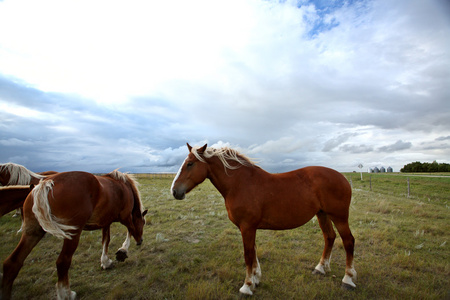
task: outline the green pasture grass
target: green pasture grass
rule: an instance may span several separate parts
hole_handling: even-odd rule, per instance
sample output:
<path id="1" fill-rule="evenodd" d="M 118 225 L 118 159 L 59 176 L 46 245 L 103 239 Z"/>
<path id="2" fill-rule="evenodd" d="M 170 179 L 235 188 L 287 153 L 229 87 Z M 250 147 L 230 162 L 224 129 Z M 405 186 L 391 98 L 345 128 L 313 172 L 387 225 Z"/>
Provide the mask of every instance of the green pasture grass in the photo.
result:
<path id="1" fill-rule="evenodd" d="M 360 180 L 359 174 L 347 173 L 347 179 L 351 177 L 354 189 L 350 213 L 350 225 L 356 240 L 355 265 L 358 275 L 356 291 L 347 291 L 340 288 L 345 266 L 345 253 L 340 237 L 336 239 L 331 262 L 332 271 L 324 277 L 310 274 L 321 257 L 324 242 L 316 217 L 298 229 L 283 231 L 260 230 L 257 234 L 257 251 L 262 270 L 262 282 L 253 295 L 253 299 L 448 299 L 450 287 L 449 247 L 450 241 L 449 211 L 450 207 L 450 178 L 426 178 L 410 177 L 411 197 L 406 197 L 406 177 L 395 175 L 372 176 L 372 192 L 368 187 L 368 173 Z M 111 270 L 102 270 L 100 266 L 101 244 L 101 231 L 84 232 L 70 268 L 71 287 L 78 293 L 78 299 L 240 299 L 239 290 L 246 275 L 240 231 L 228 219 L 223 199 L 208 180 L 194 190 L 182 201 L 174 200 L 170 193 L 171 178 L 139 175 L 140 190 L 144 206 L 149 209 L 144 234 L 144 243 L 138 247 L 133 241 L 129 251 L 129 258 L 124 262 L 116 262 Z M 63 242 L 47 234 L 30 254 L 16 280 L 13 289 L 13 299 L 55 299 L 56 268 L 55 263 Z M 0 217 L 0 259 L 4 260 L 14 249 L 21 236 L 16 234 L 21 222 L 10 214 Z M 111 229 L 110 255 L 112 259 L 125 238 L 126 228 L 119 224 L 114 224 Z"/>
<path id="2" fill-rule="evenodd" d="M 386 195 L 391 195 L 401 197 L 408 197 L 408 179 L 410 184 L 409 193 L 409 198 L 427 201 L 437 201 L 443 203 L 450 201 L 450 176 L 446 176 L 441 174 L 428 174 L 386 173 L 377 173 L 371 174 L 363 173 L 363 181 L 359 173 L 344 173 L 348 180 L 352 182 L 352 185 L 355 190 L 370 191 Z"/>

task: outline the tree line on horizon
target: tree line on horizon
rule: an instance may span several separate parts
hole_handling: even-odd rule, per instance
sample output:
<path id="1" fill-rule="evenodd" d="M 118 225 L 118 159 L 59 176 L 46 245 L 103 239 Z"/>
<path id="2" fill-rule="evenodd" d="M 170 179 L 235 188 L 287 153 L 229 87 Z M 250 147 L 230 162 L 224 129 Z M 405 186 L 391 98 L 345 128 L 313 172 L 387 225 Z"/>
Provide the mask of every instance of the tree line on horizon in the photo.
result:
<path id="1" fill-rule="evenodd" d="M 446 163 L 438 163 L 437 161 L 433 161 L 432 163 L 425 162 L 423 163 L 418 161 L 407 164 L 399 171 L 403 173 L 420 172 L 450 172 L 450 164 Z"/>

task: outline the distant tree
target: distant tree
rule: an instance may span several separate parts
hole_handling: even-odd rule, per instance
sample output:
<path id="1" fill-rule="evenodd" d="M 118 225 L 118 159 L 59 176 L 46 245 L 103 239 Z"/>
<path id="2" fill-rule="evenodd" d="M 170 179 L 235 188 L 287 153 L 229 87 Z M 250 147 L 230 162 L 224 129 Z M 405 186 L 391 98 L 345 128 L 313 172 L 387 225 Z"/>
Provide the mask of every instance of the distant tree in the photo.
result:
<path id="1" fill-rule="evenodd" d="M 433 163 L 427 163 L 429 162 L 422 163 L 418 161 L 407 164 L 399 171 L 404 173 L 419 172 L 450 172 L 450 164 L 444 163 L 439 163 L 436 161 L 431 162 Z"/>

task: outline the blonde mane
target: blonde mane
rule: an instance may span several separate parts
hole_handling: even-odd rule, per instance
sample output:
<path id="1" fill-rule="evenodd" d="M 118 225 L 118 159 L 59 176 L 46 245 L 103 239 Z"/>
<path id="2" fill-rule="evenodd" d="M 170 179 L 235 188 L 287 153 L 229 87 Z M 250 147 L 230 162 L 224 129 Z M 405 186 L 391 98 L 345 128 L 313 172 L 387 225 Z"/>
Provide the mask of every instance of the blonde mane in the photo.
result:
<path id="1" fill-rule="evenodd" d="M 144 209 L 141 199 L 140 194 L 138 187 L 138 183 L 135 179 L 133 175 L 127 173 L 123 173 L 119 171 L 117 169 L 106 175 L 104 176 L 108 176 L 116 180 L 117 180 L 121 181 L 125 183 L 129 183 L 133 191 L 133 193 L 137 199 L 139 203 L 140 212 L 143 213 Z"/>
<path id="2" fill-rule="evenodd" d="M 237 150 L 226 147 L 216 149 L 216 148 L 209 147 L 200 155 L 198 151 L 200 147 L 193 147 L 191 151 L 197 159 L 203 162 L 206 162 L 204 158 L 218 157 L 223 164 L 226 169 L 237 169 L 243 166 L 256 166 L 256 163 L 246 156 L 238 152 Z M 230 161 L 239 163 L 237 165 L 230 165 Z"/>
<path id="3" fill-rule="evenodd" d="M 24 166 L 13 163 L 6 163 L 2 165 L 0 165 L 0 172 L 4 171 L 9 172 L 10 176 L 9 180 L 8 185 L 26 185 L 30 184 L 32 176 L 33 177 L 39 179 L 45 178 L 45 176 L 37 174 L 31 171 L 24 167 Z"/>

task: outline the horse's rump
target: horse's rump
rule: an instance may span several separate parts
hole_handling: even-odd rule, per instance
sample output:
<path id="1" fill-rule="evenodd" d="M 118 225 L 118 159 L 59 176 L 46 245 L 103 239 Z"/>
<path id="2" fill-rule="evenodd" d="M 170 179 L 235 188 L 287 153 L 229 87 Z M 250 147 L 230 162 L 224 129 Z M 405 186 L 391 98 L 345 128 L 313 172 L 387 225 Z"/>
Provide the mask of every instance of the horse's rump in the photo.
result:
<path id="1" fill-rule="evenodd" d="M 65 225 L 62 220 L 52 214 L 52 211 L 49 202 L 49 194 L 53 192 L 54 180 L 43 180 L 36 186 L 32 192 L 33 203 L 32 210 L 36 218 L 43 229 L 45 231 L 59 238 L 71 239 L 72 233 L 69 231 L 79 229 L 75 226 Z"/>

